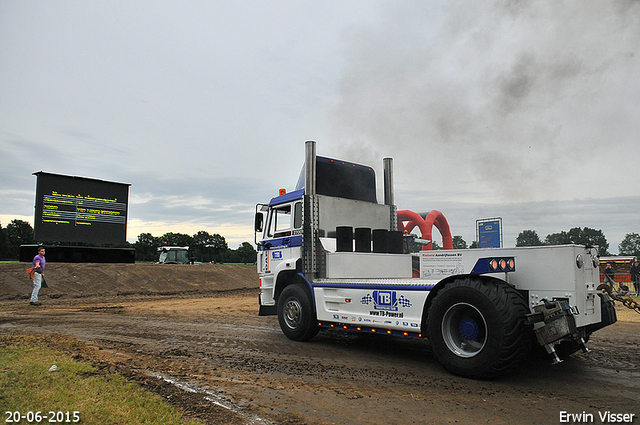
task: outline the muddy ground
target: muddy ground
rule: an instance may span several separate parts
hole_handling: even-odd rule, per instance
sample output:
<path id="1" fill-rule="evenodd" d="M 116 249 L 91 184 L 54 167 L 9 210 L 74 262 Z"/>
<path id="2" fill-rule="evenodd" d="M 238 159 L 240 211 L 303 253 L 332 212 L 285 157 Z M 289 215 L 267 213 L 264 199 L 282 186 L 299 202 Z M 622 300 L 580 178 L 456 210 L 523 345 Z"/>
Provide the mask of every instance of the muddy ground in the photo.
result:
<path id="1" fill-rule="evenodd" d="M 547 359 L 534 361 L 505 377 L 491 381 L 478 381 L 452 376 L 434 360 L 428 340 L 325 331 L 307 343 L 291 342 L 281 333 L 276 318 L 257 316 L 257 279 L 253 266 L 198 265 L 194 266 L 48 264 L 46 273 L 50 288 L 41 290 L 42 307 L 28 306 L 31 285 L 24 272 L 26 264 L 0 264 L 0 338 L 16 334 L 44 335 L 50 344 L 97 365 L 100 370 L 119 373 L 157 393 L 184 412 L 186 418 L 197 418 L 211 424 L 454 424 L 525 424 L 602 423 L 598 415 L 608 412 L 635 415 L 633 423 L 640 423 L 640 316 L 618 306 L 620 322 L 593 335 L 589 345 L 591 352 L 578 354 L 553 367 Z M 568 414 L 591 414 L 583 421 L 568 421 Z"/>

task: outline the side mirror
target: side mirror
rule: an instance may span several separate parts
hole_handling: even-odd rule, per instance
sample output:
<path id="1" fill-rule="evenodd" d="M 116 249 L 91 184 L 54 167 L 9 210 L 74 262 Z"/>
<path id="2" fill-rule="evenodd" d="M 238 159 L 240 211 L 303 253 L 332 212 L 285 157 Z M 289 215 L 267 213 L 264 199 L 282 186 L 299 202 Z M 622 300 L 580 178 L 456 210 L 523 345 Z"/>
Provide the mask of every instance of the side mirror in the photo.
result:
<path id="1" fill-rule="evenodd" d="M 254 224 L 254 228 L 255 232 L 260 232 L 263 230 L 263 226 L 264 218 L 263 214 L 259 212 L 257 212 L 255 216 Z"/>

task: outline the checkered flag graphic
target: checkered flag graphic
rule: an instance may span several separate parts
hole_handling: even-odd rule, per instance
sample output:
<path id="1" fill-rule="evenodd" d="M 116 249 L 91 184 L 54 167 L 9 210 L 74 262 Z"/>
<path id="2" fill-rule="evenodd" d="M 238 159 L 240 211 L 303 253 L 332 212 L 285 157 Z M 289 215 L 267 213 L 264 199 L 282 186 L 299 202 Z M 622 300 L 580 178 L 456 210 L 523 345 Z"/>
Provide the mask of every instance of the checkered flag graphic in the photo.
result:
<path id="1" fill-rule="evenodd" d="M 370 295 L 372 294 L 368 294 L 361 299 L 361 303 L 367 305 L 373 302 L 373 297 Z"/>
<path id="2" fill-rule="evenodd" d="M 405 308 L 407 307 L 411 307 L 412 305 L 411 301 L 404 297 L 404 295 L 401 295 L 398 300 L 398 304 Z"/>

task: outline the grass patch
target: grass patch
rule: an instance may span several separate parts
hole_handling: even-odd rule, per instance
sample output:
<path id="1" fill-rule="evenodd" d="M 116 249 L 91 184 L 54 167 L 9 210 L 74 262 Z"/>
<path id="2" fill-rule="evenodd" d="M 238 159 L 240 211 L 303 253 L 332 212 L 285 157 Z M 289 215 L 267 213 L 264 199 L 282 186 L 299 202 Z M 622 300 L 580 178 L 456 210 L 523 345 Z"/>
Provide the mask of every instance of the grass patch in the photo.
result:
<path id="1" fill-rule="evenodd" d="M 67 354 L 51 347 L 41 338 L 33 336 L 2 335 L 0 339 L 0 403 L 3 422 L 8 419 L 8 411 L 17 411 L 24 415 L 30 412 L 41 412 L 43 423 L 49 423 L 52 411 L 54 415 L 64 412 L 64 422 L 68 419 L 73 424 L 75 411 L 81 424 L 181 424 L 185 423 L 180 413 L 162 400 L 160 396 L 146 391 L 136 384 L 128 382 L 120 375 L 99 372 L 93 365 L 76 361 Z M 57 366 L 57 371 L 49 371 L 53 364 Z M 29 423 L 25 417 L 20 423 Z"/>

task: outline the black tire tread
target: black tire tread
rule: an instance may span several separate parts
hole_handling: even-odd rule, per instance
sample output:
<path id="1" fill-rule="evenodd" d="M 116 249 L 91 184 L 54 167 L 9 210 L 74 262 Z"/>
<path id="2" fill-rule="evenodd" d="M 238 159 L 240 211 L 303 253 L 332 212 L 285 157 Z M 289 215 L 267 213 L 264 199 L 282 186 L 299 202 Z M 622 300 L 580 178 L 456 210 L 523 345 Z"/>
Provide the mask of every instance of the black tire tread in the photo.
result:
<path id="1" fill-rule="evenodd" d="M 457 279 L 450 283 L 438 293 L 432 303 L 432 307 L 450 294 L 453 289 L 462 287 L 469 288 L 482 294 L 489 299 L 496 309 L 503 332 L 502 343 L 498 355 L 489 363 L 480 368 L 476 367 L 466 370 L 450 365 L 446 358 L 447 353 L 440 353 L 434 346 L 434 355 L 443 365 L 447 370 L 459 375 L 477 379 L 491 379 L 501 375 L 521 364 L 530 351 L 533 339 L 533 332 L 530 326 L 525 325 L 524 317 L 529 311 L 527 301 L 516 289 L 502 281 L 495 279 L 483 279 L 471 277 Z M 429 328 L 435 324 L 430 319 L 428 323 L 428 334 L 431 339 L 439 330 L 435 331 Z"/>
<path id="2" fill-rule="evenodd" d="M 277 304 L 277 313 L 280 326 L 282 331 L 289 339 L 297 341 L 306 341 L 311 339 L 317 335 L 319 331 L 316 318 L 315 312 L 313 308 L 311 298 L 309 294 L 301 284 L 291 284 L 286 287 L 280 295 Z M 285 323 L 282 310 L 286 300 L 292 296 L 298 299 L 303 309 L 304 320 L 299 330 L 290 330 Z"/>

